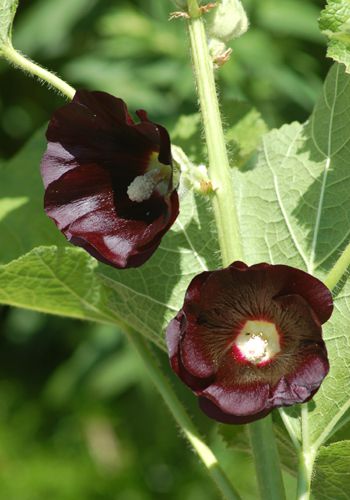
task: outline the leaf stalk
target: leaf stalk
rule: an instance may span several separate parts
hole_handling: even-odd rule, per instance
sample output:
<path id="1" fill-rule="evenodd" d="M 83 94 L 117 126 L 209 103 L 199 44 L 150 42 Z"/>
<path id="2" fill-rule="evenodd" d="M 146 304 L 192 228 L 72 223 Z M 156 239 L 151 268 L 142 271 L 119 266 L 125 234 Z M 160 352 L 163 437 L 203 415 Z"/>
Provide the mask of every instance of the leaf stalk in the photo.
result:
<path id="1" fill-rule="evenodd" d="M 315 452 L 310 444 L 308 418 L 309 419 L 308 405 L 307 403 L 301 406 L 301 419 L 302 441 L 302 446 L 298 451 L 298 466 L 297 489 L 297 500 L 309 500 L 311 492 L 311 481 L 313 466 L 315 458 Z"/>
<path id="2" fill-rule="evenodd" d="M 216 89 L 213 63 L 209 53 L 203 20 L 197 0 L 188 0 L 188 11 L 190 15 L 188 26 L 193 66 L 206 141 L 208 155 L 209 175 L 213 185 L 214 193 L 212 200 L 217 227 L 223 265 L 227 266 L 235 260 L 242 260 L 243 254 L 237 214 L 235 204 L 235 197 L 223 129 Z"/>
<path id="3" fill-rule="evenodd" d="M 249 427 L 249 433 L 254 460 L 261 500 L 285 500 L 284 486 L 281 471 L 281 465 L 274 436 L 273 425 L 271 415 L 248 425 Z"/>
<path id="4" fill-rule="evenodd" d="M 37 64 L 22 54 L 13 47 L 12 44 L 6 44 L 1 47 L 0 53 L 9 63 L 27 73 L 38 78 L 57 90 L 62 94 L 69 99 L 73 99 L 76 90 L 56 75 Z"/>
<path id="5" fill-rule="evenodd" d="M 331 290 L 333 290 L 341 279 L 348 269 L 350 265 L 350 241 L 349 243 L 339 258 L 336 262 L 324 281 L 325 285 Z"/>

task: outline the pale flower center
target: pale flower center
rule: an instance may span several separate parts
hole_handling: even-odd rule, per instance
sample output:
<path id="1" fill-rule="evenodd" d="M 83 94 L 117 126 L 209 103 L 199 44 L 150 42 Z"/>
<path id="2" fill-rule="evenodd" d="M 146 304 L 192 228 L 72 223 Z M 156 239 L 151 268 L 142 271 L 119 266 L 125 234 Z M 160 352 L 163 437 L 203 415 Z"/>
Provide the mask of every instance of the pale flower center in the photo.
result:
<path id="1" fill-rule="evenodd" d="M 137 176 L 131 183 L 128 187 L 127 192 L 128 196 L 131 201 L 137 202 L 141 202 L 146 200 L 150 198 L 157 184 L 157 172 L 154 170 L 145 174 L 141 176 Z"/>
<path id="2" fill-rule="evenodd" d="M 158 194 L 162 196 L 167 194 L 171 172 L 171 166 L 162 164 L 158 160 L 158 153 L 152 153 L 146 173 L 143 175 L 137 176 L 130 184 L 127 189 L 127 194 L 130 200 L 136 202 L 142 202 L 149 199 L 154 191 L 157 190 Z"/>
<path id="3" fill-rule="evenodd" d="M 261 320 L 247 320 L 237 337 L 235 338 L 234 345 L 244 359 L 256 365 L 270 361 L 275 355 L 281 351 L 280 340 L 280 336 L 274 323 Z"/>

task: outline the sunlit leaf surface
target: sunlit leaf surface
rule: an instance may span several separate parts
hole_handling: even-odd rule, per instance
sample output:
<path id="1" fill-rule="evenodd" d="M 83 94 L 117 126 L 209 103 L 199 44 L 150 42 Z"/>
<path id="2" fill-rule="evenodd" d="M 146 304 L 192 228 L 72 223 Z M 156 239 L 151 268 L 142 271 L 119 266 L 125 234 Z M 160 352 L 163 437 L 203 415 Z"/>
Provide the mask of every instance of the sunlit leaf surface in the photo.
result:
<path id="1" fill-rule="evenodd" d="M 315 467 L 312 485 L 313 493 L 316 500 L 345 500 L 349 499 L 350 483 L 350 441 L 341 441 L 326 447 L 321 447 Z"/>
<path id="2" fill-rule="evenodd" d="M 320 29 L 328 38 L 328 48 L 327 55 L 336 61 L 344 64 L 348 73 L 350 72 L 350 4 L 349 0 L 328 0 L 326 8 L 322 11 L 319 23 Z"/>

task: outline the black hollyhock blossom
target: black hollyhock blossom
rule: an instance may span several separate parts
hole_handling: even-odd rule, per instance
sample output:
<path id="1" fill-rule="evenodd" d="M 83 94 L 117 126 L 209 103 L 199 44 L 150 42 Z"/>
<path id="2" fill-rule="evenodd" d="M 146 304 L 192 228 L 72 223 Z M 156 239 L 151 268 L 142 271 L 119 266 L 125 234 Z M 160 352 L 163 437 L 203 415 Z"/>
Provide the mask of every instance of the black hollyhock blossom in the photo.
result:
<path id="1" fill-rule="evenodd" d="M 78 90 L 72 101 L 55 112 L 49 124 L 47 132 L 48 147 L 42 160 L 41 170 L 45 188 L 45 211 L 71 243 L 82 247 L 99 260 L 118 268 L 136 267 L 144 263 L 157 248 L 162 237 L 178 216 L 178 197 L 173 185 L 172 164 L 169 135 L 163 127 L 148 120 L 146 112 L 141 110 L 136 113 L 142 122 L 136 124 L 129 115 L 125 102 L 104 92 Z"/>
<path id="2" fill-rule="evenodd" d="M 319 280 L 300 270 L 284 265 L 257 264 L 250 267 L 241 262 L 235 262 L 225 269 L 202 273 L 194 278 L 188 288 L 182 308 L 167 328 L 167 343 L 172 368 L 183 382 L 199 397 L 200 408 L 211 418 L 224 423 L 247 423 L 266 416 L 273 408 L 307 402 L 315 394 L 329 369 L 326 347 L 322 339 L 321 325 L 330 318 L 333 308 L 331 293 Z"/>

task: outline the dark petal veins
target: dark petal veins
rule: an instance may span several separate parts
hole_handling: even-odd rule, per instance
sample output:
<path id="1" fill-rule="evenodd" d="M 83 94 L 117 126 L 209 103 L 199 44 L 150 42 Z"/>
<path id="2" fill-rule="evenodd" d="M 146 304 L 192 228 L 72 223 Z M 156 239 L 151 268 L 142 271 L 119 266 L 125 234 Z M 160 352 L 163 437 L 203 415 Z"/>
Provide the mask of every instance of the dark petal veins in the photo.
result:
<path id="1" fill-rule="evenodd" d="M 173 343 L 168 343 L 172 366 L 182 381 L 192 389 L 199 398 L 200 408 L 211 418 L 224 423 L 247 423 L 264 417 L 275 407 L 303 403 L 311 399 L 328 373 L 329 367 L 325 345 L 322 339 L 321 323 L 328 318 L 332 310 L 332 299 L 329 291 L 320 281 L 299 270 L 287 266 L 262 263 L 249 267 L 241 262 L 234 262 L 228 268 L 200 274 L 193 279 L 187 291 L 183 307 L 170 330 L 176 325 L 176 334 L 173 338 Z M 238 331 L 246 320 L 261 319 L 275 323 L 279 337 L 281 349 L 270 362 L 261 366 L 239 362 L 232 353 L 232 344 Z"/>
<path id="2" fill-rule="evenodd" d="M 238 272 L 244 269 L 234 262 L 230 267 L 232 273 L 231 286 L 232 293 L 236 293 L 244 285 L 253 285 L 256 290 L 262 289 L 274 296 L 279 296 L 293 294 L 297 294 L 303 297 L 307 301 L 318 317 L 321 323 L 327 321 L 331 315 L 333 308 L 332 296 L 330 292 L 327 288 L 321 281 L 305 272 L 285 265 L 271 265 L 266 263 L 262 263 L 251 266 L 244 273 Z"/>
<path id="3" fill-rule="evenodd" d="M 323 325 L 331 316 L 333 309 L 333 302 L 331 293 L 325 285 L 321 281 L 305 272 L 288 266 L 280 265 L 271 266 L 269 272 L 272 280 L 279 284 L 279 291 L 277 295 L 297 294 L 303 297 L 308 303 L 314 311 Z"/>
<path id="4" fill-rule="evenodd" d="M 243 415 L 234 415 L 226 413 L 221 410 L 210 400 L 204 397 L 199 397 L 198 400 L 200 409 L 210 418 L 222 423 L 229 424 L 245 424 L 262 418 L 268 415 L 273 409 L 267 409 L 255 414 L 245 416 Z"/>
<path id="5" fill-rule="evenodd" d="M 291 339 L 298 339 L 298 341 L 309 342 L 319 341 L 322 337 L 322 329 L 319 319 L 314 311 L 306 300 L 301 295 L 293 294 L 274 297 L 273 302 L 279 306 L 275 318 L 285 337 L 289 335 Z"/>

